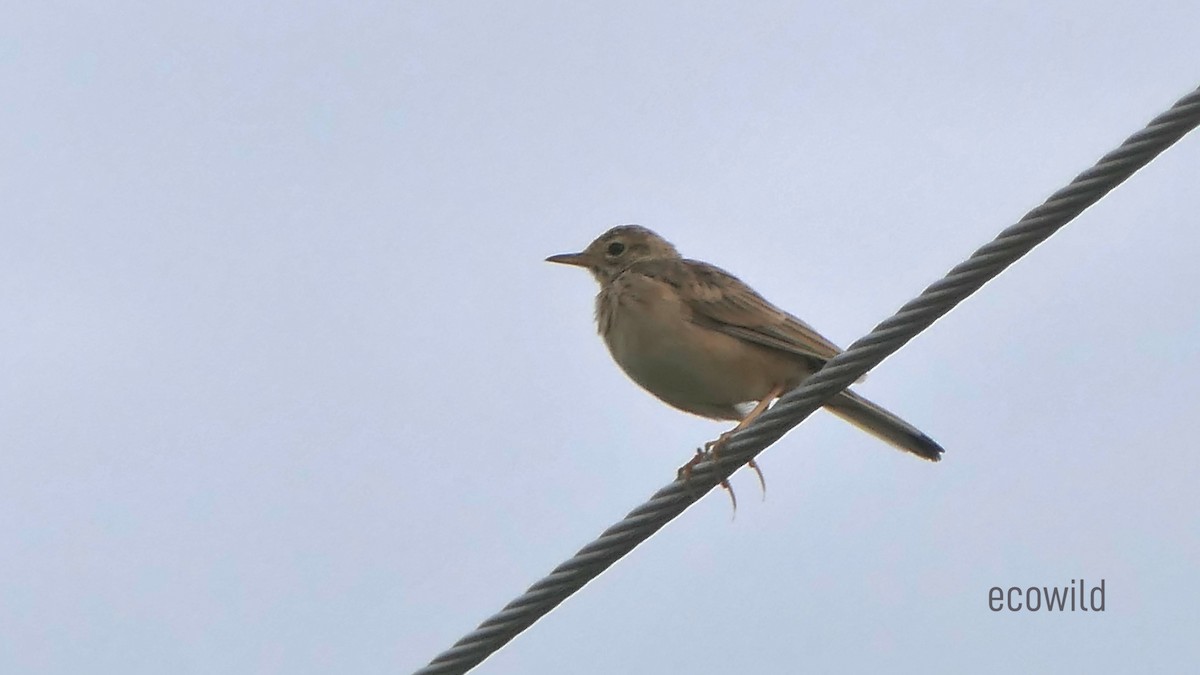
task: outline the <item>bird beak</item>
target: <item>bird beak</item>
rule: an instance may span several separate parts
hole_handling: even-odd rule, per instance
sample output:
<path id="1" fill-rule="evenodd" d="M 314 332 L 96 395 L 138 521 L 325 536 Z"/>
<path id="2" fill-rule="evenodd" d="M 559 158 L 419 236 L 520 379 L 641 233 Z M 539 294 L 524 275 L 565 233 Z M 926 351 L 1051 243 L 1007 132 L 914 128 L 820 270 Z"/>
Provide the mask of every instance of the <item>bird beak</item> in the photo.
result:
<path id="1" fill-rule="evenodd" d="M 588 267 L 589 265 L 586 255 L 582 252 L 576 253 L 559 254 L 548 257 L 545 261 L 549 262 L 570 265 L 584 267 Z"/>

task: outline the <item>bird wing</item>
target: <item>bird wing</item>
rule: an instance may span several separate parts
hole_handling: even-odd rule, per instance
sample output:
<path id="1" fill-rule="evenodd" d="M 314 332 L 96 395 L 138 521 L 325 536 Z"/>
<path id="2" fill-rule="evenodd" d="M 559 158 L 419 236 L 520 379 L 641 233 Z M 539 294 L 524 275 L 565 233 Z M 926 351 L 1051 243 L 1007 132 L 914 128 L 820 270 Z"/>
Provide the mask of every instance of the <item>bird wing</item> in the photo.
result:
<path id="1" fill-rule="evenodd" d="M 756 344 L 786 352 L 814 361 L 818 366 L 842 351 L 805 322 L 776 307 L 734 276 L 715 266 L 699 261 L 677 260 L 647 260 L 635 265 L 636 271 L 674 286 L 692 311 L 694 322 Z"/>

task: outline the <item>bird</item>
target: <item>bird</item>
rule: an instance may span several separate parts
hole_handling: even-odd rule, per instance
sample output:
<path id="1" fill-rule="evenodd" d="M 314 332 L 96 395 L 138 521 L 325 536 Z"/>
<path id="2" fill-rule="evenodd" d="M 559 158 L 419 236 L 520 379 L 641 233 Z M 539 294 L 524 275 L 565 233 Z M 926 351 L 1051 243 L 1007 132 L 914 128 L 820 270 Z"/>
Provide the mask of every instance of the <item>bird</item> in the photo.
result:
<path id="1" fill-rule="evenodd" d="M 594 301 L 597 329 L 617 365 L 640 387 L 674 408 L 706 418 L 738 422 L 734 427 L 704 447 L 714 454 L 732 434 L 750 424 L 778 397 L 796 387 L 842 350 L 802 320 L 773 305 L 740 279 L 715 265 L 682 257 L 674 245 L 646 227 L 622 224 L 603 233 L 580 252 L 551 255 L 545 261 L 585 268 L 601 287 Z M 886 409 L 847 388 L 824 404 L 824 408 L 894 447 L 929 461 L 939 461 L 944 450 L 934 439 Z M 680 469 L 680 475 L 701 459 L 699 454 Z"/>

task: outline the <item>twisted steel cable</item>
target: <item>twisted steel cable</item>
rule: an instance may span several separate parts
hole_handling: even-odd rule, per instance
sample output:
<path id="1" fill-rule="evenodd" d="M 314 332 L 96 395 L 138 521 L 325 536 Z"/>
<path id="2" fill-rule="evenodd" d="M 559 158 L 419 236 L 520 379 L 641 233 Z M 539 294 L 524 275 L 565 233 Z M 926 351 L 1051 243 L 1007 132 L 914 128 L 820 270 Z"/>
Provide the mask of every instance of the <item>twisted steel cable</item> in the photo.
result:
<path id="1" fill-rule="evenodd" d="M 416 675 L 441 675 L 466 673 L 646 539 L 829 400 L 1032 249 L 1200 124 L 1200 88 L 1185 96 L 1172 107 L 1018 221 L 871 331 L 782 398 L 748 427 L 730 438 L 717 461 L 699 463 L 686 483 L 676 479 L 549 574 L 422 669 Z"/>

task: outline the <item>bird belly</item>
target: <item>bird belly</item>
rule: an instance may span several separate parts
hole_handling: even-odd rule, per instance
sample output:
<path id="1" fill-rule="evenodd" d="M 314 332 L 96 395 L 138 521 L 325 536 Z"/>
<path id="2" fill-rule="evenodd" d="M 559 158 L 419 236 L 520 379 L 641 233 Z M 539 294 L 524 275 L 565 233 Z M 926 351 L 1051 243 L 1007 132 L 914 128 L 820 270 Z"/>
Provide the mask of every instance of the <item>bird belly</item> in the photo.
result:
<path id="1" fill-rule="evenodd" d="M 638 303 L 623 304 L 614 314 L 604 338 L 614 359 L 628 376 L 647 391 L 676 408 L 702 416 L 719 419 L 741 419 L 746 409 L 737 404 L 760 400 L 780 381 L 790 379 L 787 372 L 795 367 L 771 351 L 694 323 L 680 304 L 660 301 L 649 306 Z"/>

